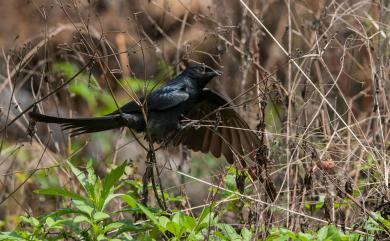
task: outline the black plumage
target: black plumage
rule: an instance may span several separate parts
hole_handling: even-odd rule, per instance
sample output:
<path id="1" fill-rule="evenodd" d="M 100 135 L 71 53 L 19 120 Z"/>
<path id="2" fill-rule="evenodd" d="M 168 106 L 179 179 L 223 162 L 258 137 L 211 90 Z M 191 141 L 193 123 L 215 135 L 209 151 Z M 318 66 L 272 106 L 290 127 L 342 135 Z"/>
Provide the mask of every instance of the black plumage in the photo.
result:
<path id="1" fill-rule="evenodd" d="M 202 65 L 195 65 L 187 68 L 179 75 L 145 97 L 140 97 L 140 102 L 144 104 L 147 121 L 145 121 L 141 107 L 134 101 L 129 102 L 117 110 L 105 116 L 86 118 L 65 118 L 49 116 L 33 112 L 28 113 L 33 120 L 40 122 L 61 124 L 64 129 L 69 130 L 72 136 L 88 133 L 96 132 L 125 127 L 136 131 L 145 133 L 145 138 L 152 142 L 177 145 L 182 144 L 195 151 L 210 152 L 217 157 L 224 156 L 230 164 L 238 160 L 243 163 L 242 157 L 247 156 L 254 158 L 253 152 L 260 144 L 256 134 L 251 131 L 247 124 L 223 97 L 215 92 L 205 87 L 211 79 L 222 73 Z"/>

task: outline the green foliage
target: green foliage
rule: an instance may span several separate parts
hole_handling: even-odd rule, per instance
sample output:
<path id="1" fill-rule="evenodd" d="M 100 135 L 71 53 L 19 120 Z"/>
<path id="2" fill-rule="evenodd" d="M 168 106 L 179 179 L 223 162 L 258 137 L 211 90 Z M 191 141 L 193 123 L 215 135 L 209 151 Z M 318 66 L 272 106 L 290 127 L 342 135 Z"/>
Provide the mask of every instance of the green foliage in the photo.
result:
<path id="1" fill-rule="evenodd" d="M 36 194 L 61 197 L 72 201 L 64 208 L 60 208 L 48 214 L 37 217 L 20 216 L 20 225 L 15 231 L 0 233 L 0 240 L 62 240 L 68 238 L 80 240 L 159 240 L 163 237 L 168 240 L 203 240 L 207 234 L 208 227 L 214 226 L 219 230 L 212 235 L 214 240 L 229 240 L 229 235 L 250 237 L 249 230 L 244 230 L 241 234 L 233 233 L 234 229 L 230 225 L 218 223 L 218 215 L 212 211 L 214 207 L 206 206 L 198 217 L 189 216 L 180 211 L 168 213 L 159 209 L 149 209 L 138 202 L 137 194 L 143 186 L 133 179 L 125 182 L 120 180 L 124 174 L 127 163 L 125 162 L 112 170 L 102 179 L 95 175 L 91 159 L 86 166 L 86 172 L 82 171 L 69 162 L 67 163 L 71 172 L 78 184 L 82 188 L 80 192 L 75 192 L 62 187 L 52 187 L 36 190 Z M 142 224 L 136 224 L 127 219 L 119 218 L 123 215 L 136 214 L 144 213 L 148 220 Z M 122 200 L 125 205 L 117 210 L 109 211 L 108 205 L 113 199 Z M 129 193 L 115 193 L 125 183 L 130 184 L 131 188 Z M 170 202 L 181 201 L 180 197 L 171 197 L 166 193 L 166 199 Z"/>
<path id="2" fill-rule="evenodd" d="M 104 92 L 95 78 L 92 74 L 86 72 L 82 72 L 69 85 L 68 90 L 73 94 L 80 97 L 87 102 L 90 111 L 97 111 L 91 114 L 96 114 L 101 115 L 112 111 L 116 109 L 116 106 L 111 95 L 105 91 Z M 68 62 L 58 62 L 53 64 L 52 69 L 53 73 L 60 74 L 64 75 L 66 78 L 70 78 L 76 74 L 79 70 L 78 65 Z M 100 108 L 97 108 L 98 103 Z"/>
<path id="3" fill-rule="evenodd" d="M 141 225 L 136 225 L 125 220 L 114 220 L 111 212 L 106 209 L 109 202 L 120 195 L 113 192 L 119 187 L 116 186 L 123 174 L 127 163 L 125 162 L 115 168 L 102 179 L 96 176 L 92 167 L 92 161 L 89 161 L 86 167 L 87 173 L 83 172 L 68 162 L 71 171 L 83 189 L 82 193 L 76 193 L 61 187 L 53 187 L 44 189 L 36 190 L 37 194 L 63 197 L 71 199 L 70 207 L 66 208 L 62 208 L 43 216 L 37 218 L 33 217 L 21 217 L 21 225 L 30 227 L 24 230 L 20 229 L 9 233 L 3 233 L 0 239 L 11 240 L 24 240 L 28 238 L 30 240 L 61 240 L 67 237 L 77 237 L 77 239 L 92 240 L 118 240 L 116 237 L 124 230 L 133 230 L 140 231 L 146 228 Z M 110 238 L 106 234 L 110 232 Z"/>
<path id="4" fill-rule="evenodd" d="M 339 229 L 333 225 L 326 225 L 316 232 L 302 233 L 296 233 L 290 230 L 283 228 L 273 228 L 270 235 L 264 240 L 269 241 L 289 241 L 287 240 L 296 241 L 355 241 L 362 240 L 360 234 L 354 233 L 346 234 Z"/>
<path id="5" fill-rule="evenodd" d="M 206 239 L 216 241 L 227 240 L 256 240 L 254 226 L 234 226 L 221 222 L 225 210 L 235 211 L 239 208 L 233 200 L 226 209 L 216 211 L 216 206 L 212 203 L 204 208 L 197 216 L 190 216 L 179 210 L 169 212 L 156 208 L 147 208 L 139 202 L 139 194 L 143 188 L 139 180 L 128 180 L 124 178 L 127 161 L 114 168 L 103 178 L 98 177 L 95 173 L 92 160 L 89 160 L 83 172 L 70 162 L 67 163 L 70 171 L 74 177 L 73 190 L 62 187 L 52 187 L 36 190 L 36 194 L 60 197 L 66 200 L 64 207 L 38 217 L 26 216 L 19 217 L 20 224 L 15 231 L 0 233 L 0 240 L 62 240 L 66 239 L 79 240 L 176 240 L 188 240 L 193 241 Z M 297 240 L 308 241 L 353 241 L 363 240 L 360 234 L 353 232 L 345 233 L 333 225 L 327 225 L 315 232 L 310 230 L 306 233 L 297 233 L 281 227 L 273 227 L 265 240 L 270 241 Z M 368 233 L 374 235 L 383 231 L 383 226 L 390 227 L 389 222 L 378 214 L 374 214 L 377 221 L 369 218 L 365 226 Z M 237 190 L 234 184 L 236 169 L 230 168 L 224 184 L 228 189 Z M 180 196 L 174 198 L 165 193 L 165 197 L 170 205 L 182 200 Z M 148 218 L 144 221 L 132 221 L 133 217 L 141 214 Z M 235 194 L 227 193 L 219 193 L 229 200 Z M 120 192 L 125 185 L 129 191 L 125 193 Z M 116 205 L 110 205 L 114 199 Z M 365 240 L 374 240 L 372 236 Z"/>

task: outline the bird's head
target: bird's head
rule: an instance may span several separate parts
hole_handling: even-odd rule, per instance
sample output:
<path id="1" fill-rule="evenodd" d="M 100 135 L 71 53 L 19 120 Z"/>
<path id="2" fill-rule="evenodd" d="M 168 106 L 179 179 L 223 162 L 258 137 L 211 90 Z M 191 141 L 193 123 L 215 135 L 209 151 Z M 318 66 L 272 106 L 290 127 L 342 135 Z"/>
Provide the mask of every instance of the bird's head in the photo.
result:
<path id="1" fill-rule="evenodd" d="M 183 72 L 186 75 L 196 82 L 197 85 L 202 88 L 214 77 L 222 75 L 222 72 L 218 70 L 213 69 L 205 65 L 195 64 L 197 65 L 192 65 L 186 68 Z"/>

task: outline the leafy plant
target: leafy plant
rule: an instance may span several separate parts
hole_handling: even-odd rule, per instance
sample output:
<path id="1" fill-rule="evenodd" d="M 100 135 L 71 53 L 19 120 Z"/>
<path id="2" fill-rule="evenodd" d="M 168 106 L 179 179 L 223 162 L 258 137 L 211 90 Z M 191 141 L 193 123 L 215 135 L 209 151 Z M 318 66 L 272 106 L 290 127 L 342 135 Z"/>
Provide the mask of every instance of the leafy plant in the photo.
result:
<path id="1" fill-rule="evenodd" d="M 219 215 L 213 211 L 215 206 L 206 206 L 197 217 L 185 215 L 182 211 L 167 212 L 159 209 L 147 208 L 138 201 L 138 193 L 142 186 L 135 180 L 122 181 L 121 179 L 125 172 L 127 161 L 113 169 L 102 179 L 95 175 L 92 159 L 86 164 L 86 172 L 81 171 L 70 162 L 66 162 L 71 172 L 76 179 L 77 186 L 81 187 L 80 191 L 76 192 L 63 187 L 52 187 L 36 190 L 36 194 L 60 197 L 71 200 L 64 208 L 60 208 L 48 214 L 37 217 L 25 216 L 20 217 L 20 225 L 15 231 L 0 233 L 0 240 L 62 240 L 68 238 L 79 240 L 159 240 L 163 239 L 168 240 L 204 240 L 208 235 L 211 240 L 251 240 L 252 234 L 248 229 L 244 228 L 238 234 L 231 225 L 219 222 Z M 149 219 L 141 223 L 131 221 L 130 217 L 139 214 L 143 214 Z M 115 198 L 117 202 L 123 201 L 124 205 L 115 205 L 121 208 L 111 211 L 109 205 Z M 167 202 L 172 203 L 180 201 L 181 197 L 175 197 L 165 194 Z M 117 193 L 126 183 L 131 187 L 128 193 Z M 213 232 L 209 231 L 212 226 Z"/>
<path id="2" fill-rule="evenodd" d="M 304 233 L 300 232 L 296 233 L 290 230 L 283 228 L 275 227 L 271 230 L 271 234 L 264 240 L 268 241 L 285 241 L 289 240 L 296 241 L 356 241 L 361 240 L 361 235 L 357 233 L 353 233 L 347 234 L 344 233 L 339 229 L 333 225 L 326 225 L 321 228 L 318 232 L 312 232 Z"/>

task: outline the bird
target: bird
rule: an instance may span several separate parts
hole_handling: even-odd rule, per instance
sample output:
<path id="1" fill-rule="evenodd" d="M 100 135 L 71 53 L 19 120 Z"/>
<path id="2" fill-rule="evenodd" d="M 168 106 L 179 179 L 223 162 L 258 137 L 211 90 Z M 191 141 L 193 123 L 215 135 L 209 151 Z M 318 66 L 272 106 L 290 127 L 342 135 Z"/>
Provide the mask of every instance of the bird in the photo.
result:
<path id="1" fill-rule="evenodd" d="M 68 130 L 71 136 L 76 136 L 81 134 L 97 132 L 126 127 L 139 133 L 144 133 L 146 141 L 165 145 L 170 144 L 177 146 L 181 144 L 194 151 L 200 151 L 204 153 L 210 153 L 216 157 L 224 156 L 228 163 L 232 164 L 239 161 L 244 169 L 246 165 L 243 159 L 248 158 L 254 160 L 256 150 L 261 144 L 258 137 L 233 107 L 228 99 L 205 86 L 215 77 L 222 75 L 222 71 L 216 70 L 204 64 L 192 64 L 174 78 L 152 91 L 148 95 L 139 97 L 139 102 L 131 101 L 109 114 L 99 117 L 67 118 L 45 115 L 33 110 L 29 114 L 30 118 L 36 122 L 60 124 L 64 130 Z"/>

